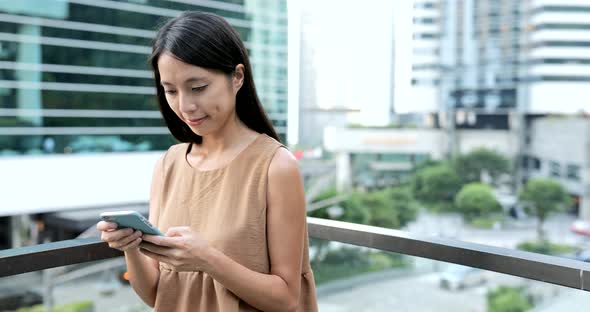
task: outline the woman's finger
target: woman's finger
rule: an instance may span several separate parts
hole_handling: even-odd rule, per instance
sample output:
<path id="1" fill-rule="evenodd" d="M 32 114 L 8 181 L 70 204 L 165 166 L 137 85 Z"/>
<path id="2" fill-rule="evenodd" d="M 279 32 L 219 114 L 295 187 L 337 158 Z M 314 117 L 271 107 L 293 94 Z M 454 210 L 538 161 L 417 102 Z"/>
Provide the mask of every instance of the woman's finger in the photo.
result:
<path id="1" fill-rule="evenodd" d="M 125 251 L 132 249 L 138 248 L 140 244 L 142 241 L 141 237 L 139 237 L 137 238 L 129 244 L 121 248 L 120 249 L 120 250 Z"/>
<path id="2" fill-rule="evenodd" d="M 115 242 L 120 240 L 133 234 L 133 229 L 129 228 L 118 230 L 107 232 L 102 232 L 101 237 L 102 240 L 108 242 Z"/>
<path id="3" fill-rule="evenodd" d="M 107 231 L 117 229 L 117 223 L 111 222 L 102 221 L 98 222 L 96 226 L 99 231 Z"/>
<path id="4" fill-rule="evenodd" d="M 132 235 L 126 236 L 119 240 L 113 241 L 109 243 L 109 247 L 120 249 L 125 246 L 133 242 L 138 238 L 142 236 L 140 231 L 135 231 Z"/>
<path id="5" fill-rule="evenodd" d="M 169 263 L 167 264 L 172 264 L 170 259 L 168 257 L 158 254 L 152 252 L 148 250 L 141 247 L 139 249 L 141 253 L 151 258 L 160 262 Z"/>
<path id="6" fill-rule="evenodd" d="M 171 248 L 161 246 L 148 242 L 144 239 L 143 238 L 144 242 L 143 242 L 140 247 L 145 250 L 147 250 L 153 253 L 161 255 L 169 256 L 169 254 L 171 250 Z"/>

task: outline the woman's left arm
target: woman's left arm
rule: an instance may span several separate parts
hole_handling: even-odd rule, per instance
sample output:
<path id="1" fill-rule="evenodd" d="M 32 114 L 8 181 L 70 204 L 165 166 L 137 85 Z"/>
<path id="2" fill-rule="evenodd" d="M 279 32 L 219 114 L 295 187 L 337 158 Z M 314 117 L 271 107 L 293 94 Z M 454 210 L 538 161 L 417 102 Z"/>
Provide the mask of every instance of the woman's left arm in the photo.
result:
<path id="1" fill-rule="evenodd" d="M 299 300 L 301 280 L 301 263 L 304 245 L 306 215 L 303 185 L 297 162 L 291 153 L 284 148 L 280 148 L 273 157 L 268 172 L 267 207 L 267 236 L 271 270 L 269 274 L 260 273 L 249 269 L 233 260 L 221 252 L 211 247 L 196 233 L 185 227 L 170 229 L 166 237 L 144 236 L 144 240 L 154 244 L 144 244 L 142 251 L 154 259 L 177 266 L 188 265 L 196 265 L 236 295 L 255 308 L 265 311 L 296 311 Z"/>

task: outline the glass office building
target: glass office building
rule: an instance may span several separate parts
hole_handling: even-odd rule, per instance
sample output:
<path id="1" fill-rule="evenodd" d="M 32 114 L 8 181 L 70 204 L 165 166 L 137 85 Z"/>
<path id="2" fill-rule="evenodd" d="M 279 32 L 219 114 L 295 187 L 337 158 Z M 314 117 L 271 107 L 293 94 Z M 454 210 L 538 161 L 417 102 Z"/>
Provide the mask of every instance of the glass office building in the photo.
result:
<path id="1" fill-rule="evenodd" d="M 0 2 L 0 155 L 163 150 L 175 142 L 165 126 L 157 109 L 152 74 L 146 59 L 151 51 L 151 41 L 159 24 L 185 10 L 195 10 L 215 13 L 225 17 L 241 36 L 249 51 L 260 98 L 282 139 L 286 140 L 287 106 L 287 25 L 286 0 L 229 0 L 225 1 L 203 0 L 131 0 L 123 1 L 101 0 L 23 0 Z"/>

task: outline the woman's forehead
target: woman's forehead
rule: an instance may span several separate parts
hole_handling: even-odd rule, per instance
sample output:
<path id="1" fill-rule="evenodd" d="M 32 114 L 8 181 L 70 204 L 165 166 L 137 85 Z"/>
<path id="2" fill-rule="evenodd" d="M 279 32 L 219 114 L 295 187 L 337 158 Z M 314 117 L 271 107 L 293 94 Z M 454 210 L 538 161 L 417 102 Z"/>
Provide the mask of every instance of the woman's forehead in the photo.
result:
<path id="1" fill-rule="evenodd" d="M 171 69 L 173 68 L 177 70 L 180 69 L 191 70 L 195 70 L 206 71 L 206 69 L 201 67 L 184 62 L 175 56 L 169 53 L 163 53 L 158 59 L 158 67 L 160 70 L 165 69 Z"/>
<path id="2" fill-rule="evenodd" d="M 171 79 L 177 80 L 180 79 L 186 79 L 197 80 L 204 79 L 210 77 L 214 72 L 205 68 L 186 63 L 180 60 L 174 56 L 168 53 L 163 53 L 158 60 L 158 67 L 160 74 L 162 80 Z"/>

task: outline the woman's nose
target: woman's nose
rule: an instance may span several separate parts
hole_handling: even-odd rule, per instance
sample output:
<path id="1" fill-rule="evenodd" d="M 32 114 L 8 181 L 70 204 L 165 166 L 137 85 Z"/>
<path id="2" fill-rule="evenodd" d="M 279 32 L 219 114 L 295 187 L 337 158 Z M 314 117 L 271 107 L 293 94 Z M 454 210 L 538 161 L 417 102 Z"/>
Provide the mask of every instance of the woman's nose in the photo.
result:
<path id="1" fill-rule="evenodd" d="M 179 97 L 179 108 L 181 112 L 185 113 L 189 113 L 193 112 L 197 109 L 197 105 L 191 101 L 190 97 L 185 95 L 180 94 Z"/>

